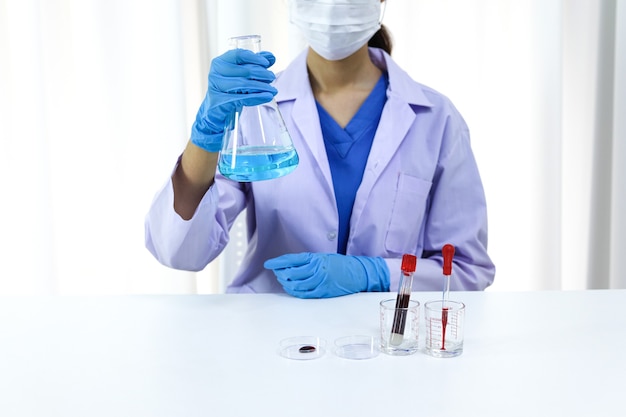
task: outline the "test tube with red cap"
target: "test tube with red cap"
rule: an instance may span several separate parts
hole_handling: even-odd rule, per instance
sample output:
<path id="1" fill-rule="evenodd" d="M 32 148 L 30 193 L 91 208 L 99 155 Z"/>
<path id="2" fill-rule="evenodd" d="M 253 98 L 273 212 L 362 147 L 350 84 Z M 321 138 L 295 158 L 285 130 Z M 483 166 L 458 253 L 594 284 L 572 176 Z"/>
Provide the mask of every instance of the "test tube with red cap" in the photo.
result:
<path id="1" fill-rule="evenodd" d="M 417 259 L 416 256 L 409 254 L 404 254 L 402 259 L 401 270 L 401 279 L 397 297 L 392 332 L 390 340 L 391 345 L 398 346 L 402 343 L 410 297 L 412 289 L 413 273 L 415 272 Z"/>

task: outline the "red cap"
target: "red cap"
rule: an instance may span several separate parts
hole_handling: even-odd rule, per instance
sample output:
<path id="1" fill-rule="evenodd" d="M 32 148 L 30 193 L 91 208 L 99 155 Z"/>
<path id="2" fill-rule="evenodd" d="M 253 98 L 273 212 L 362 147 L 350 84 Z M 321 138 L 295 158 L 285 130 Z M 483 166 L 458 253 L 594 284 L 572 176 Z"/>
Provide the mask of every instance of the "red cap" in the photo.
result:
<path id="1" fill-rule="evenodd" d="M 449 244 L 445 244 L 442 250 L 443 258 L 443 275 L 452 275 L 452 261 L 455 251 L 454 245 Z"/>
<path id="2" fill-rule="evenodd" d="M 402 260 L 401 269 L 403 273 L 408 274 L 412 273 L 414 272 L 416 268 L 416 264 L 417 260 L 416 256 L 409 254 L 404 254 Z"/>

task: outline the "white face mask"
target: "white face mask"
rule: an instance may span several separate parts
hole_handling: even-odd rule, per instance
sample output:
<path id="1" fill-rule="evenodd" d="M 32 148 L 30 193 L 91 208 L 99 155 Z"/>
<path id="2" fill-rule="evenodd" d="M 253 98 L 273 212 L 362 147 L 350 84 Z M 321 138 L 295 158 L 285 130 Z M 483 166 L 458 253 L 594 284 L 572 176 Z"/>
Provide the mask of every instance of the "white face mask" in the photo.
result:
<path id="1" fill-rule="evenodd" d="M 308 43 L 314 51 L 327 60 L 338 60 L 343 59 L 351 55 L 368 42 L 381 26 L 381 0 L 290 0 L 290 19 L 302 32 Z"/>

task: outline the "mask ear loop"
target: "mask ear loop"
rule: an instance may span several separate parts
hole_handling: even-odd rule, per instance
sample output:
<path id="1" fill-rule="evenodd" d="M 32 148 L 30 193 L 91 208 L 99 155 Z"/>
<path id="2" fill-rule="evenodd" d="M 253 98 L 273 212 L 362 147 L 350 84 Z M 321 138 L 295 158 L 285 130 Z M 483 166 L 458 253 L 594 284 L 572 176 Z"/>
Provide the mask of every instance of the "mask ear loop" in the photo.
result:
<path id="1" fill-rule="evenodd" d="M 383 3 L 381 12 L 379 20 L 379 26 L 382 25 L 382 22 L 385 14 L 387 2 L 387 0 L 382 1 L 382 3 Z"/>

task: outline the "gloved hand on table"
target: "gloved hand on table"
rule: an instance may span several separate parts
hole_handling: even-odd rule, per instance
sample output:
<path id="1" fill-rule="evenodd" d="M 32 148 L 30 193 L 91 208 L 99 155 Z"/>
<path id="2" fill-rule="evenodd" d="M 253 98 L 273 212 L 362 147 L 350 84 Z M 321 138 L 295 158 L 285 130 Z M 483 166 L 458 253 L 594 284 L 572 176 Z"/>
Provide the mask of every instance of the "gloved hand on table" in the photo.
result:
<path id="1" fill-rule="evenodd" d="M 278 280 L 288 294 L 301 298 L 324 298 L 335 297 L 365 291 L 389 291 L 390 279 L 389 270 L 384 260 L 379 257 L 353 256 L 328 253 L 306 253 L 288 254 L 265 261 L 264 268 L 273 270 Z"/>
<path id="2" fill-rule="evenodd" d="M 267 69 L 276 62 L 274 55 L 265 51 L 257 53 L 248 50 L 238 49 L 232 49 L 212 60 L 208 78 L 208 90 L 198 112 L 192 128 L 191 139 L 192 143 L 210 152 L 217 152 L 221 150 L 223 133 L 227 118 L 236 110 L 240 109 L 244 106 L 253 106 L 268 102 L 276 95 L 277 91 L 270 83 L 275 79 L 275 75 Z"/>

